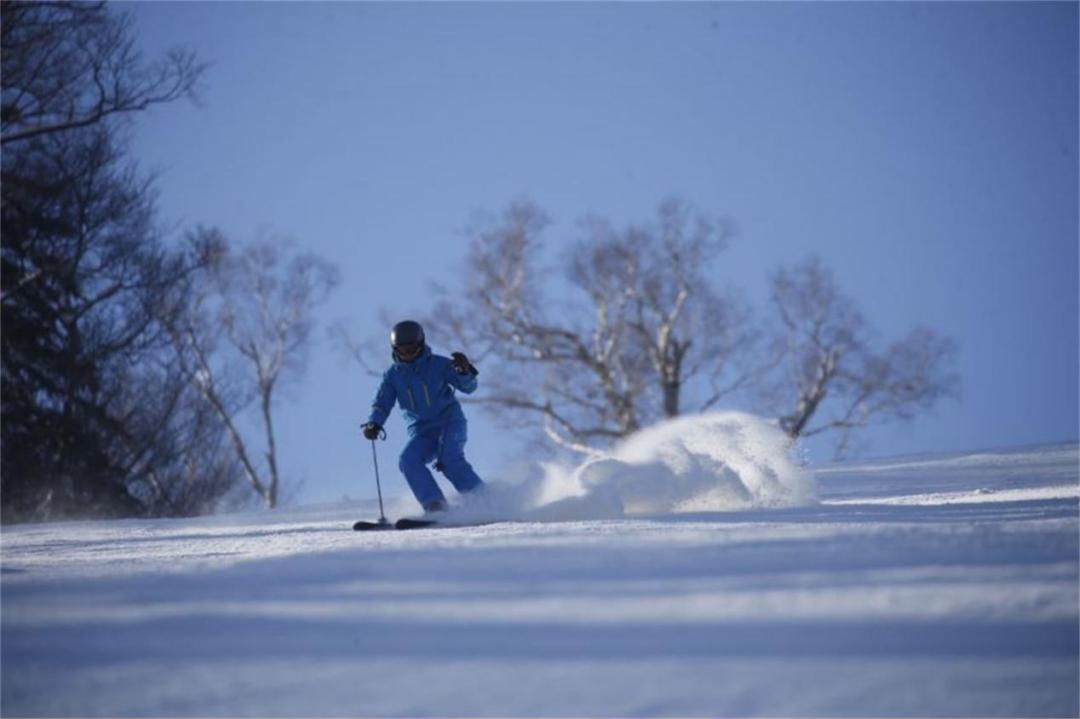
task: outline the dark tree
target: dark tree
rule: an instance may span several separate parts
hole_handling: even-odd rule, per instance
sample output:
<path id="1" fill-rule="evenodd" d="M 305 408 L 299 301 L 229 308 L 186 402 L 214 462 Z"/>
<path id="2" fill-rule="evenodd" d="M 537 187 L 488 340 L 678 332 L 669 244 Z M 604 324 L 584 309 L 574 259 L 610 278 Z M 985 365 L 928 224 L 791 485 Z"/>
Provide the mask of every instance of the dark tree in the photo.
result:
<path id="1" fill-rule="evenodd" d="M 2 62 L 3 90 L 0 105 L 0 135 L 4 146 L 42 136 L 100 124 L 105 118 L 139 111 L 184 97 L 192 97 L 204 68 L 190 51 L 175 48 L 162 59 L 147 63 L 136 50 L 131 17 L 111 12 L 103 2 L 31 2 L 11 1 L 0 4 L 0 42 L 3 48 Z"/>
<path id="2" fill-rule="evenodd" d="M 153 187 L 132 168 L 111 116 L 188 92 L 199 72 L 190 61 L 175 70 L 149 70 L 132 51 L 127 20 L 110 15 L 102 5 L 9 2 L 1 4 L 3 41 L 2 272 L 2 465 L 0 477 L 4 519 L 143 514 L 156 511 L 190 512 L 191 503 L 172 499 L 171 483 L 177 460 L 166 461 L 166 444 L 179 448 L 191 436 L 179 431 L 184 387 L 168 364 L 168 347 L 158 319 L 166 294 L 191 271 L 186 258 L 166 250 L 155 226 Z M 161 92 L 164 77 L 176 77 L 182 90 Z"/>
<path id="3" fill-rule="evenodd" d="M 166 256 L 156 248 L 153 237 L 152 204 L 147 188 L 127 170 L 106 129 L 90 128 L 58 136 L 39 137 L 16 154 L 5 151 L 3 166 L 2 258 L 3 300 L 3 480 L 5 512 L 45 514 L 52 502 L 67 502 L 71 513 L 77 503 L 100 513 L 137 513 L 139 504 L 127 494 L 123 458 L 111 450 L 111 438 L 123 423 L 111 410 L 122 398 L 129 361 L 145 352 L 151 336 L 153 298 L 171 272 Z"/>

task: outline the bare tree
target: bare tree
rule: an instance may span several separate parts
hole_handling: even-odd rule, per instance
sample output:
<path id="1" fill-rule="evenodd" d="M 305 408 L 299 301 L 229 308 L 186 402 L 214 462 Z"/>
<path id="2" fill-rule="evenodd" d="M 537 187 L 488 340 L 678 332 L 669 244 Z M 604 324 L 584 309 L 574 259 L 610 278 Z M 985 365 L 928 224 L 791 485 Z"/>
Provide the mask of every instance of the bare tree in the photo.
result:
<path id="1" fill-rule="evenodd" d="M 657 223 L 616 230 L 604 218 L 587 218 L 581 222 L 583 237 L 567 253 L 558 274 L 542 266 L 543 233 L 550 223 L 545 212 L 524 199 L 511 204 L 497 220 L 472 227 L 465 286 L 459 292 L 438 288 L 442 298 L 428 321 L 472 351 L 499 361 L 486 372 L 485 390 L 477 400 L 508 421 L 542 429 L 549 441 L 587 455 L 659 418 L 710 407 L 746 382 L 751 372 L 734 360 L 754 343 L 747 311 L 733 294 L 720 294 L 707 274 L 731 235 L 728 227 L 695 215 L 675 200 L 661 204 Z M 693 382 L 701 386 L 696 394 L 686 391 Z"/>
<path id="2" fill-rule="evenodd" d="M 198 253 L 211 258 L 204 284 L 188 298 L 188 311 L 170 325 L 174 346 L 187 376 L 222 423 L 249 484 L 269 508 L 277 505 L 281 485 L 272 409 L 281 387 L 302 375 L 314 320 L 313 310 L 326 299 L 339 280 L 337 271 L 329 262 L 310 253 L 294 253 L 286 242 L 261 240 L 233 253 L 219 231 L 201 229 L 190 238 Z M 238 415 L 255 403 L 263 435 L 265 467 L 264 471 L 239 425 Z"/>
<path id="3" fill-rule="evenodd" d="M 917 411 L 929 409 L 940 399 L 955 393 L 959 380 L 946 370 L 956 349 L 953 341 L 926 327 L 918 327 L 880 352 L 874 350 L 868 324 L 850 299 L 840 293 L 832 275 L 817 258 L 811 258 L 796 266 L 779 270 L 772 280 L 772 303 L 778 315 L 780 327 L 774 338 L 774 349 L 782 370 L 771 386 L 774 396 L 786 394 L 789 402 L 779 421 L 782 428 L 792 438 L 813 436 L 826 432 L 837 432 L 837 456 L 845 454 L 854 431 L 878 419 L 910 419 Z"/>
<path id="4" fill-rule="evenodd" d="M 751 380 L 754 374 L 747 365 L 735 366 L 749 357 L 748 350 L 755 345 L 757 337 L 750 324 L 750 312 L 733 291 L 720 291 L 708 275 L 716 257 L 725 249 L 732 233 L 730 226 L 710 222 L 701 216 L 692 217 L 688 207 L 670 199 L 659 207 L 659 225 L 655 235 L 647 229 L 631 228 L 624 233 L 622 245 L 639 251 L 637 281 L 630 285 L 632 315 L 628 324 L 645 350 L 651 366 L 653 378 L 659 389 L 664 417 L 675 417 L 683 411 L 684 387 L 699 377 L 707 379 L 707 392 L 694 402 L 693 411 L 706 411 Z M 579 285 L 584 288 L 590 284 L 586 278 Z"/>
<path id="5" fill-rule="evenodd" d="M 172 49 L 162 59 L 147 63 L 136 49 L 130 15 L 110 12 L 104 3 L 52 2 L 11 2 L 2 2 L 3 93 L 0 108 L 0 139 L 4 145 L 50 134 L 94 125 L 109 117 L 139 111 L 184 97 L 194 98 L 196 86 L 205 68 L 188 49 Z"/>

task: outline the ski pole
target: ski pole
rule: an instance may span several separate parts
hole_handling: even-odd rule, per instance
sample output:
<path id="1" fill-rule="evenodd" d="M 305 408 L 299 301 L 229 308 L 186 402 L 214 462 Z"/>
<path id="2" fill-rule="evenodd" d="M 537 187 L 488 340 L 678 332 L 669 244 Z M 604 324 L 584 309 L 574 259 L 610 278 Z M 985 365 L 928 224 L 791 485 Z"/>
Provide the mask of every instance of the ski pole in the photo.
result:
<path id="1" fill-rule="evenodd" d="M 372 445 L 373 459 L 377 489 L 378 498 L 380 510 L 379 524 L 388 524 L 388 520 L 385 516 L 378 467 L 376 450 L 375 445 L 375 438 L 370 441 Z M 383 438 L 385 438 L 385 432 L 383 432 Z"/>

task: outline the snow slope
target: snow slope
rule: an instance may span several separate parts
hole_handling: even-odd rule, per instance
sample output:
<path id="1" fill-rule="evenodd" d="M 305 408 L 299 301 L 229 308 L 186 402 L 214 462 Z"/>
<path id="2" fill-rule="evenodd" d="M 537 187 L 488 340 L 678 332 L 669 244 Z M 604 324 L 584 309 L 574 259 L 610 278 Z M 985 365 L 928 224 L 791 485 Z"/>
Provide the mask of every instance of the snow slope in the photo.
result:
<path id="1" fill-rule="evenodd" d="M 2 716 L 703 716 L 1076 716 L 1078 712 L 1078 447 L 1074 444 L 836 465 L 807 474 L 778 456 L 767 431 L 750 419 L 729 416 L 700 419 L 673 434 L 664 429 L 617 451 L 597 468 L 549 469 L 540 481 L 499 488 L 470 512 L 514 511 L 521 521 L 466 528 L 354 534 L 351 521 L 375 514 L 371 503 L 194 519 L 11 526 L 2 533 Z"/>

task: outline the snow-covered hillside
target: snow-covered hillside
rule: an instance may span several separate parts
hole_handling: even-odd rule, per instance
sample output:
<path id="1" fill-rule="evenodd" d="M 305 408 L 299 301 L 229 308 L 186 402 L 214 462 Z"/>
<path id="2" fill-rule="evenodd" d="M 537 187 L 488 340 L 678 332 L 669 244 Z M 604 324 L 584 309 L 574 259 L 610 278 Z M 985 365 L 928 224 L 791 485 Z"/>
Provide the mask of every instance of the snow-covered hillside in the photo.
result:
<path id="1" fill-rule="evenodd" d="M 1075 444 L 845 464 L 805 473 L 787 463 L 754 424 L 727 417 L 638 440 L 590 468 L 549 469 L 541 482 L 500 487 L 470 512 L 515 513 L 519 521 L 466 528 L 353 533 L 352 520 L 376 516 L 374 502 L 197 519 L 51 524 L 5 528 L 2 537 L 2 716 L 323 716 L 886 715 L 1075 716 L 1078 712 L 1078 449 Z"/>

